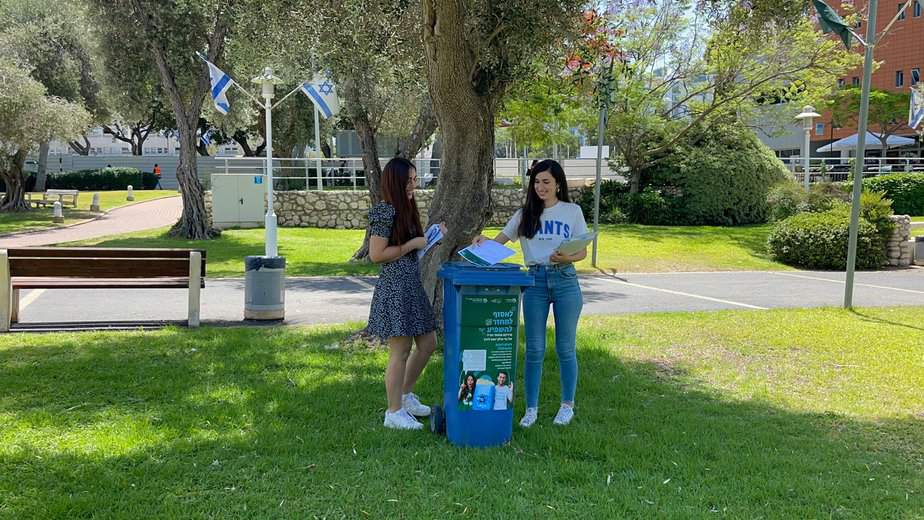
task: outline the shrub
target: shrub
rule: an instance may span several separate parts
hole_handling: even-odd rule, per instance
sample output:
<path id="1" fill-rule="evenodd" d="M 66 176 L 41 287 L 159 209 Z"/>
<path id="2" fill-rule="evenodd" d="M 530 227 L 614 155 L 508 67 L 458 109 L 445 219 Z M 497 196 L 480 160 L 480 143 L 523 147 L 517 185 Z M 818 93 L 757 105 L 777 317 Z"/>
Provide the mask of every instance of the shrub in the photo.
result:
<path id="1" fill-rule="evenodd" d="M 629 185 L 623 182 L 606 180 L 601 183 L 600 208 L 600 222 L 608 224 L 624 223 L 629 213 L 626 204 L 626 197 L 629 191 Z M 582 190 L 580 196 L 576 201 L 580 206 L 586 218 L 591 220 L 594 209 L 594 199 L 595 195 L 593 187 L 589 187 Z"/>
<path id="2" fill-rule="evenodd" d="M 152 172 L 142 172 L 135 168 L 104 168 L 99 170 L 79 170 L 74 172 L 49 174 L 46 184 L 47 188 L 64 189 L 75 189 L 84 191 L 97 190 L 125 190 L 130 184 L 136 189 L 151 189 L 155 187 L 157 180 Z"/>
<path id="3" fill-rule="evenodd" d="M 628 208 L 628 217 L 633 222 L 641 224 L 650 224 L 654 225 L 669 224 L 675 220 L 671 207 L 663 195 L 661 191 L 647 186 L 642 192 L 634 194 L 627 195 L 626 200 Z"/>
<path id="4" fill-rule="evenodd" d="M 801 212 L 806 199 L 806 194 L 804 188 L 793 182 L 785 181 L 771 188 L 767 197 L 767 202 L 769 210 L 769 217 L 771 221 L 779 221 Z"/>
<path id="5" fill-rule="evenodd" d="M 810 190 L 807 194 L 801 185 L 787 181 L 774 186 L 768 194 L 767 201 L 770 213 L 770 221 L 777 221 L 782 220 L 798 213 L 807 212 L 817 213 L 827 211 L 835 207 L 839 202 L 849 202 L 849 193 L 845 192 L 842 184 L 825 182 L 811 185 Z"/>
<path id="6" fill-rule="evenodd" d="M 800 213 L 776 223 L 768 238 L 768 246 L 774 258 L 786 264 L 813 269 L 845 269 L 849 231 L 849 210 L 845 211 L 847 207 L 843 205 L 834 209 L 819 213 Z M 879 268 L 886 261 L 884 241 L 875 226 L 862 217 L 859 222 L 857 250 L 857 267 L 871 269 Z"/>
<path id="7" fill-rule="evenodd" d="M 924 173 L 896 173 L 867 178 L 863 180 L 864 190 L 881 192 L 892 201 L 892 208 L 896 214 L 919 215 L 924 215 Z"/>
<path id="8" fill-rule="evenodd" d="M 766 222 L 770 214 L 767 198 L 771 187 L 785 180 L 792 180 L 790 173 L 772 151 L 760 142 L 751 130 L 732 125 L 718 125 L 703 132 L 692 132 L 689 139 L 651 170 L 651 185 L 660 188 L 670 208 L 670 217 L 673 223 L 697 225 L 701 224 L 734 225 Z"/>

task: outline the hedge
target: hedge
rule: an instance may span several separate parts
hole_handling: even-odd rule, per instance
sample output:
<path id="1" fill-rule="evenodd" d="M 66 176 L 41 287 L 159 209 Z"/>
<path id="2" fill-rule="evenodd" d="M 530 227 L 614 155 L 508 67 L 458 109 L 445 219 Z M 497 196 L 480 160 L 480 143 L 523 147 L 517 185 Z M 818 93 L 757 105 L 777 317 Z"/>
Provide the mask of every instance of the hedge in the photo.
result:
<path id="1" fill-rule="evenodd" d="M 849 234 L 849 211 L 842 206 L 828 211 L 819 213 L 801 213 L 785 219 L 775 225 L 768 238 L 768 247 L 774 258 L 789 265 L 812 269 L 845 269 Z M 879 229 L 862 217 L 859 222 L 856 267 L 866 269 L 875 269 L 881 267 L 886 259 L 884 242 Z"/>
<path id="2" fill-rule="evenodd" d="M 129 185 L 136 189 L 153 189 L 157 182 L 156 176 L 151 172 L 142 172 L 135 168 L 105 168 L 98 170 L 81 170 L 70 172 L 49 174 L 46 183 L 46 189 L 75 189 L 84 191 L 97 190 L 103 191 L 116 190 L 126 190 Z"/>
<path id="3" fill-rule="evenodd" d="M 897 214 L 902 214 L 918 216 L 924 214 L 924 173 L 896 173 L 866 178 L 863 181 L 864 190 L 883 192 L 892 202 L 893 211 Z"/>

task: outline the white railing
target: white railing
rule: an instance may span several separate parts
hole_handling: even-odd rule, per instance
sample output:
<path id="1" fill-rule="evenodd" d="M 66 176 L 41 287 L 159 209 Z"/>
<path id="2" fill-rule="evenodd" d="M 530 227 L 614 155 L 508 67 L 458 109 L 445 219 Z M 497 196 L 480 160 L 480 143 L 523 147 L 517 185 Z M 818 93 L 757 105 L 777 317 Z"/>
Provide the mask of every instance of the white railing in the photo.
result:
<path id="1" fill-rule="evenodd" d="M 296 190 L 318 191 L 329 190 L 365 190 L 367 186 L 362 158 L 273 158 L 274 188 L 279 191 Z M 217 163 L 210 174 L 265 175 L 265 157 L 216 157 Z M 522 159 L 494 159 L 495 179 L 498 184 L 511 184 L 520 181 L 529 163 Z M 568 159 L 561 161 L 570 183 L 584 183 L 595 178 L 595 159 Z M 441 160 L 423 158 L 413 160 L 417 169 L 419 187 L 433 187 L 439 176 Z M 607 180 L 623 178 L 605 164 L 601 176 Z M 388 159 L 381 159 L 383 168 Z M 210 175 L 202 180 L 208 184 Z"/>
<path id="2" fill-rule="evenodd" d="M 809 183 L 845 181 L 849 179 L 853 170 L 856 158 L 821 158 L 812 157 L 809 163 Z M 924 172 L 924 157 L 865 157 L 863 171 L 864 177 L 889 173 L 910 172 Z M 799 183 L 804 182 L 804 159 L 797 156 L 780 158 L 793 174 Z"/>

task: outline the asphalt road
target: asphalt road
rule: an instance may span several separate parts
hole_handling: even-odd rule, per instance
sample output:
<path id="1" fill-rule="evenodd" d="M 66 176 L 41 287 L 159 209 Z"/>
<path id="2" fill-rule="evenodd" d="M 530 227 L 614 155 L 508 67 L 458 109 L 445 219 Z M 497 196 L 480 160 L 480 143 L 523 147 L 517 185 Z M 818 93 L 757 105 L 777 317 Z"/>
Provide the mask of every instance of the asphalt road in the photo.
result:
<path id="1" fill-rule="evenodd" d="M 724 309 L 763 309 L 787 307 L 842 306 L 844 287 L 844 273 L 828 272 L 792 271 L 788 272 L 734 272 L 629 274 L 582 276 L 581 281 L 585 301 L 584 314 L 606 314 L 677 311 L 706 311 Z M 46 324 L 78 323 L 175 321 L 186 320 L 186 290 L 118 290 L 31 290 L 21 294 L 21 327 L 41 328 Z M 286 296 L 286 324 L 310 324 L 366 321 L 375 277 L 288 278 Z M 924 305 L 924 269 L 914 269 L 857 273 L 854 300 L 855 307 L 907 305 Z M 237 324 L 243 320 L 244 279 L 209 279 L 202 294 L 201 316 L 204 323 Z"/>

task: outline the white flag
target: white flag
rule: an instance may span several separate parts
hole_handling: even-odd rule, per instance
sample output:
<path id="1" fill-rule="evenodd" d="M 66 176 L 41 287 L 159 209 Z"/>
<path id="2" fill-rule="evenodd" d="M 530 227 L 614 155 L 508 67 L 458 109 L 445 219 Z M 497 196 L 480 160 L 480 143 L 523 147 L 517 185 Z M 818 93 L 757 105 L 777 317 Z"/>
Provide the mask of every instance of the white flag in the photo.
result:
<path id="1" fill-rule="evenodd" d="M 339 101 L 336 93 L 336 89 L 331 79 L 330 74 L 316 74 L 313 80 L 304 82 L 300 87 L 303 92 L 317 107 L 322 116 L 327 119 L 338 113 L 339 109 Z"/>
<path id="2" fill-rule="evenodd" d="M 924 89 L 920 88 L 916 89 L 912 87 L 911 92 L 909 114 L 909 121 L 908 125 L 911 129 L 915 129 L 924 122 Z"/>

